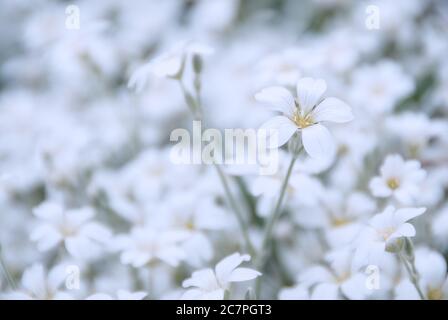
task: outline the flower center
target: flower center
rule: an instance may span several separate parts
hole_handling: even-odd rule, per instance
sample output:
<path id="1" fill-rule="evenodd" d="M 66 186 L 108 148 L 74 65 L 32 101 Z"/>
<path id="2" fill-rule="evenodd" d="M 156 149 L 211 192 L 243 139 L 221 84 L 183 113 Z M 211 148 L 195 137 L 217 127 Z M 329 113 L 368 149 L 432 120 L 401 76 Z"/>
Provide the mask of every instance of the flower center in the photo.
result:
<path id="1" fill-rule="evenodd" d="M 340 227 L 349 224 L 351 221 L 348 219 L 344 217 L 336 217 L 332 219 L 332 225 L 335 227 Z"/>
<path id="2" fill-rule="evenodd" d="M 429 300 L 441 300 L 443 297 L 443 292 L 439 289 L 434 289 L 430 288 L 427 295 Z"/>
<path id="3" fill-rule="evenodd" d="M 389 227 L 390 228 L 386 228 L 378 232 L 381 237 L 384 241 L 387 241 L 390 236 L 395 232 L 395 228 Z"/>
<path id="4" fill-rule="evenodd" d="M 391 178 L 387 180 L 387 184 L 390 189 L 394 190 L 398 188 L 400 184 L 399 183 L 398 179 L 394 178 Z"/>
<path id="5" fill-rule="evenodd" d="M 194 225 L 193 221 L 189 220 L 191 221 L 187 221 L 185 224 L 185 228 L 189 230 L 193 230 L 195 229 L 195 225 Z"/>
<path id="6" fill-rule="evenodd" d="M 310 114 L 304 116 L 300 114 L 299 110 L 296 110 L 293 115 L 292 121 L 293 119 L 293 121 L 298 127 L 302 129 L 312 125 L 314 124 L 314 122 Z"/>

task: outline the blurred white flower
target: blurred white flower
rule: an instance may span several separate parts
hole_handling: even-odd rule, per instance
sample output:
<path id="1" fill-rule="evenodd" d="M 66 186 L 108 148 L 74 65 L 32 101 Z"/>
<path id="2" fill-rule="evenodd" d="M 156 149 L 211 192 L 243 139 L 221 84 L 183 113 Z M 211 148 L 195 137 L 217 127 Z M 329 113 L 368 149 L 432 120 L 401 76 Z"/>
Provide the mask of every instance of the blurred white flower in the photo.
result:
<path id="1" fill-rule="evenodd" d="M 415 160 L 404 161 L 400 155 L 388 155 L 380 169 L 380 176 L 375 177 L 370 181 L 369 186 L 372 193 L 375 197 L 385 198 L 392 197 L 402 204 L 407 205 L 413 205 L 420 192 L 421 185 L 426 176 L 426 172 L 421 167 L 420 163 Z"/>
<path id="2" fill-rule="evenodd" d="M 186 258 L 186 254 L 181 245 L 183 241 L 188 238 L 189 234 L 178 230 L 169 231 L 157 230 L 149 226 L 135 227 L 128 235 L 122 235 L 117 237 L 114 244 L 121 252 L 121 262 L 124 264 L 129 264 L 136 268 L 147 265 L 148 263 L 161 261 L 171 266 L 176 267 L 182 260 Z"/>
<path id="3" fill-rule="evenodd" d="M 36 242 L 40 251 L 47 251 L 52 249 L 61 243 L 63 243 L 68 253 L 76 258 L 87 259 L 98 257 L 111 237 L 110 231 L 105 227 L 97 222 L 91 221 L 95 214 L 94 210 L 88 207 L 76 209 L 67 210 L 58 203 L 52 202 L 44 202 L 33 210 L 34 215 L 38 218 L 39 224 L 31 233 L 31 240 Z"/>
<path id="4" fill-rule="evenodd" d="M 404 208 L 396 209 L 392 206 L 387 206 L 382 213 L 377 214 L 370 219 L 367 226 L 363 229 L 358 240 L 355 244 L 356 248 L 355 258 L 356 264 L 363 266 L 369 264 L 381 265 L 384 259 L 384 255 L 387 250 L 395 250 L 400 245 L 398 240 L 405 237 L 414 237 L 416 233 L 414 226 L 407 222 L 410 220 L 424 213 L 427 208 Z"/>
<path id="5" fill-rule="evenodd" d="M 353 72 L 352 81 L 352 86 L 350 92 L 352 103 L 358 106 L 369 115 L 379 115 L 386 114 L 392 111 L 398 101 L 411 93 L 414 89 L 414 83 L 411 77 L 404 72 L 401 66 L 394 62 L 388 60 L 384 60 L 375 65 L 369 66 L 362 66 Z"/>
<path id="6" fill-rule="evenodd" d="M 147 295 L 147 293 L 145 292 L 140 291 L 136 292 L 132 292 L 125 290 L 118 290 L 115 297 L 108 294 L 100 293 L 93 294 L 86 298 L 86 300 L 143 300 Z"/>
<path id="7" fill-rule="evenodd" d="M 448 126 L 446 122 L 442 121 L 432 120 L 424 113 L 407 112 L 394 116 L 388 117 L 386 120 L 386 126 L 389 131 L 398 137 L 406 152 L 412 157 L 420 157 L 426 148 L 435 138 L 443 136 L 448 130 Z"/>
<path id="8" fill-rule="evenodd" d="M 419 284 L 423 291 L 423 293 L 428 300 L 448 300 L 448 289 L 447 266 L 443 255 L 427 248 L 418 248 L 415 252 L 415 263 L 417 271 L 419 275 Z M 397 286 L 395 292 L 397 299 L 404 299 L 421 300 L 414 286 L 406 276 Z"/>
<path id="9" fill-rule="evenodd" d="M 212 54 L 215 51 L 207 45 L 198 42 L 186 41 L 177 44 L 174 49 L 154 59 L 142 66 L 134 72 L 129 81 L 128 86 L 130 88 L 135 88 L 137 92 L 141 92 L 145 87 L 151 74 L 153 74 L 158 77 L 177 78 L 181 76 L 187 62 L 190 63 L 193 56 L 195 55 L 204 56 Z"/>
<path id="10" fill-rule="evenodd" d="M 375 210 L 376 206 L 373 200 L 363 193 L 356 192 L 346 195 L 334 190 L 324 190 L 321 195 L 319 203 L 308 210 L 304 210 L 301 206 L 294 213 L 294 220 L 301 226 L 312 229 L 315 228 L 321 228 L 329 246 L 332 248 L 338 248 L 351 243 L 357 237 L 365 222 Z"/>
<path id="11" fill-rule="evenodd" d="M 322 79 L 302 78 L 297 82 L 297 101 L 287 89 L 280 87 L 272 87 L 264 89 L 254 96 L 259 101 L 268 104 L 271 109 L 282 113 L 282 115 L 273 118 L 262 125 L 261 129 L 266 129 L 268 134 L 275 134 L 274 138 L 271 137 L 268 145 L 272 148 L 280 147 L 286 143 L 296 132 L 300 132 L 305 151 L 312 157 L 317 158 L 324 158 L 332 155 L 335 149 L 333 139 L 327 128 L 320 123 L 325 122 L 330 122 L 343 123 L 351 121 L 353 117 L 350 107 L 339 99 L 330 97 L 321 101 L 321 98 L 327 88 L 326 82 Z"/>
<path id="12" fill-rule="evenodd" d="M 311 295 L 311 299 L 335 300 L 345 297 L 354 300 L 363 299 L 367 297 L 368 291 L 365 285 L 365 280 L 366 276 L 353 265 L 353 253 L 350 248 L 345 247 L 328 253 L 325 257 L 328 267 L 320 266 L 311 267 L 302 273 L 299 278 L 301 282 L 309 287 L 314 286 Z"/>
<path id="13" fill-rule="evenodd" d="M 226 291 L 232 282 L 239 282 L 251 280 L 261 275 L 261 273 L 253 269 L 238 267 L 242 262 L 251 260 L 249 255 L 242 255 L 238 253 L 234 253 L 220 261 L 216 266 L 214 270 L 209 268 L 200 270 L 193 273 L 191 278 L 186 279 L 182 284 L 184 288 L 195 287 L 187 290 L 183 295 L 181 299 L 193 300 L 191 299 L 209 300 L 223 300 Z"/>
<path id="14" fill-rule="evenodd" d="M 151 222 L 173 231 L 178 230 L 182 233 L 188 234 L 188 236 L 182 244 L 182 248 L 186 253 L 186 258 L 187 262 L 194 266 L 198 266 L 211 259 L 214 252 L 212 241 L 208 238 L 208 232 L 216 232 L 226 229 L 231 226 L 234 221 L 232 214 L 216 204 L 213 198 L 205 197 L 205 194 L 197 194 L 194 190 L 180 195 L 176 195 L 172 198 L 167 199 L 167 204 L 162 207 L 160 216 L 156 218 L 157 221 Z"/>
<path id="15" fill-rule="evenodd" d="M 67 276 L 64 266 L 60 265 L 53 268 L 47 273 L 43 266 L 40 264 L 34 264 L 23 272 L 21 283 L 21 288 L 15 291 L 3 295 L 3 298 L 14 300 L 68 300 L 73 298 L 70 294 L 61 290 L 61 287 L 65 282 Z"/>

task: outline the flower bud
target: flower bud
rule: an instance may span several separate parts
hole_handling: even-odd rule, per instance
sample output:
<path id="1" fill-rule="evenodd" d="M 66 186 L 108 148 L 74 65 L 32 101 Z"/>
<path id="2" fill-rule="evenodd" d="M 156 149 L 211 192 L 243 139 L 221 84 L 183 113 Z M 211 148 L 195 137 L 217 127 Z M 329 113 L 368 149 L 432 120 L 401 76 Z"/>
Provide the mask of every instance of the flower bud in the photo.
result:
<path id="1" fill-rule="evenodd" d="M 404 252 L 407 260 L 411 262 L 414 262 L 415 258 L 414 251 L 413 243 L 412 242 L 409 238 L 405 238 L 404 245 Z"/>
<path id="2" fill-rule="evenodd" d="M 196 74 L 200 74 L 202 72 L 203 64 L 202 57 L 200 55 L 196 54 L 194 54 L 192 60 L 193 65 L 193 69 Z"/>
<path id="3" fill-rule="evenodd" d="M 397 238 L 399 239 L 394 239 L 386 243 L 386 251 L 392 253 L 396 253 L 400 252 L 403 248 L 404 244 L 404 240 L 401 238 Z"/>

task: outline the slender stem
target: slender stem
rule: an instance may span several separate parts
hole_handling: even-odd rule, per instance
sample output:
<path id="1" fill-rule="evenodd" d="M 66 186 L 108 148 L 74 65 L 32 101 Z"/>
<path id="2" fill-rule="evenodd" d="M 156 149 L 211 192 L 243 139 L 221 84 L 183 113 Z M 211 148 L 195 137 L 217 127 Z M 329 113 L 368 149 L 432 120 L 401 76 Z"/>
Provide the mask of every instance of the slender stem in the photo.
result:
<path id="1" fill-rule="evenodd" d="M 272 233 L 274 229 L 274 226 L 281 214 L 282 210 L 282 206 L 283 200 L 286 194 L 286 190 L 291 176 L 292 170 L 297 159 L 297 157 L 293 157 L 290 163 L 288 168 L 287 173 L 283 181 L 278 199 L 276 203 L 275 208 L 268 221 L 265 231 L 262 244 L 262 252 L 268 248 L 272 237 Z"/>
<path id="2" fill-rule="evenodd" d="M 273 212 L 270 216 L 265 229 L 263 240 L 262 244 L 261 249 L 257 257 L 256 267 L 260 270 L 263 269 L 266 260 L 268 256 L 269 245 L 270 245 L 275 224 L 279 218 L 281 214 L 282 210 L 282 206 L 283 200 L 286 194 L 286 190 L 291 176 L 294 165 L 300 152 L 300 151 L 295 155 L 293 155 L 289 165 L 288 169 L 281 186 L 280 193 Z M 259 299 L 259 295 L 261 287 L 260 276 L 256 281 L 256 295 Z"/>
<path id="3" fill-rule="evenodd" d="M 2 254 L 2 249 L 0 245 L 0 266 L 3 271 L 4 275 L 7 280 L 8 283 L 11 288 L 11 289 L 16 290 L 17 288 L 16 284 L 7 267 Z"/>
<path id="4" fill-rule="evenodd" d="M 255 255 L 255 250 L 250 239 L 248 232 L 248 228 L 245 222 L 242 214 L 238 207 L 234 198 L 231 192 L 225 175 L 223 171 L 220 166 L 215 163 L 213 163 L 219 176 L 225 192 L 227 200 L 229 204 L 234 212 L 239 224 L 245 243 L 246 248 L 251 256 Z"/>
<path id="5" fill-rule="evenodd" d="M 404 265 L 409 277 L 409 278 L 411 282 L 414 286 L 417 291 L 419 296 L 421 300 L 425 300 L 426 299 L 419 285 L 418 281 L 419 277 L 414 262 L 408 260 L 403 256 L 401 252 L 397 252 L 400 259 Z"/>
<path id="6" fill-rule="evenodd" d="M 224 172 L 219 165 L 213 162 L 213 164 L 219 176 L 221 183 L 223 186 L 228 203 L 232 209 L 238 221 L 243 237 L 245 244 L 246 249 L 251 256 L 255 255 L 255 250 L 250 239 L 248 232 L 248 228 L 244 220 L 243 215 L 236 203 L 229 186 L 226 176 Z M 201 120 L 202 116 L 202 107 L 200 104 L 199 89 L 196 85 L 196 99 L 193 98 L 187 91 L 180 78 L 178 81 L 179 83 L 186 102 L 189 107 L 192 114 L 195 120 Z"/>

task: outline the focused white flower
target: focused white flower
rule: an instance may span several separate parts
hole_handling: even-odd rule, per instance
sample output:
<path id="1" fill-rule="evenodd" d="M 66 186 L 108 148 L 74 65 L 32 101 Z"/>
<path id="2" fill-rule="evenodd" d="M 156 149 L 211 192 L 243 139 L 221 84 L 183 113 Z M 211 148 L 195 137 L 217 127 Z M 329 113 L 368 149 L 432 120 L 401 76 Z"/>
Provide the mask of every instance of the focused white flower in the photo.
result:
<path id="1" fill-rule="evenodd" d="M 149 263 L 154 262 L 161 261 L 171 266 L 175 267 L 187 256 L 181 246 L 183 241 L 188 238 L 189 234 L 178 230 L 173 231 L 165 230 L 157 230 L 148 226 L 134 228 L 129 235 L 123 235 L 116 238 L 115 242 L 115 246 L 122 251 L 121 256 L 121 262 L 124 264 L 129 264 L 136 268 L 141 267 Z"/>
<path id="2" fill-rule="evenodd" d="M 183 295 L 182 299 L 192 300 L 196 299 L 205 300 L 223 300 L 226 290 L 228 290 L 232 282 L 239 282 L 251 280 L 261 275 L 261 273 L 255 270 L 248 268 L 238 267 L 242 262 L 251 260 L 249 255 L 242 255 L 238 253 L 234 253 L 220 261 L 216 266 L 214 270 L 210 268 L 197 271 L 192 274 L 191 278 L 186 279 L 182 284 L 184 288 L 195 287 L 187 290 Z"/>
<path id="3" fill-rule="evenodd" d="M 23 272 L 21 283 L 21 288 L 16 291 L 9 293 L 3 295 L 3 298 L 14 300 L 69 300 L 74 298 L 66 292 L 60 290 L 65 281 L 67 276 L 65 269 L 62 265 L 56 266 L 47 273 L 43 266 L 40 264 L 34 264 Z"/>
<path id="4" fill-rule="evenodd" d="M 368 225 L 361 232 L 357 246 L 355 255 L 356 263 L 360 265 L 375 264 L 380 265 L 384 259 L 384 255 L 389 250 L 395 249 L 399 239 L 406 237 L 414 237 L 416 233 L 414 226 L 406 221 L 408 221 L 424 213 L 427 208 L 401 208 L 397 210 L 393 206 L 389 206 L 381 213 L 377 214 L 370 219 Z"/>
<path id="5" fill-rule="evenodd" d="M 384 198 L 393 197 L 400 203 L 406 205 L 413 205 L 415 202 L 419 194 L 421 185 L 426 176 L 426 172 L 421 167 L 420 163 L 415 160 L 404 161 L 400 155 L 388 155 L 380 169 L 380 175 L 371 179 L 369 186 L 371 191 L 374 196 Z"/>
<path id="6" fill-rule="evenodd" d="M 297 100 L 287 89 L 280 87 L 272 87 L 264 89 L 255 95 L 256 100 L 268 104 L 273 111 L 277 111 L 282 113 L 282 115 L 274 117 L 262 125 L 261 129 L 266 129 L 269 136 L 268 146 L 272 148 L 279 147 L 285 144 L 296 132 L 300 133 L 305 151 L 313 158 L 322 158 L 327 157 L 333 154 L 335 150 L 335 146 L 331 135 L 327 128 L 320 123 L 326 122 L 344 123 L 353 120 L 353 115 L 350 107 L 339 99 L 331 97 L 320 100 L 327 88 L 326 82 L 321 79 L 303 78 L 298 81 L 296 88 L 297 92 Z"/>
<path id="7" fill-rule="evenodd" d="M 93 294 L 86 298 L 86 300 L 140 300 L 144 299 L 147 295 L 147 293 L 142 291 L 135 292 L 131 292 L 126 290 L 119 290 L 116 292 L 116 296 L 112 296 L 108 294 L 100 293 Z"/>
<path id="8" fill-rule="evenodd" d="M 40 224 L 31 232 L 31 240 L 36 242 L 40 251 L 48 251 L 63 243 L 69 254 L 76 258 L 89 259 L 97 257 L 104 249 L 105 244 L 110 240 L 111 234 L 107 228 L 96 222 L 91 221 L 95 213 L 91 208 L 86 207 L 78 209 L 67 210 L 57 203 L 51 202 L 44 202 L 33 210 L 34 215 L 38 217 Z"/>

